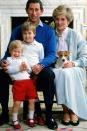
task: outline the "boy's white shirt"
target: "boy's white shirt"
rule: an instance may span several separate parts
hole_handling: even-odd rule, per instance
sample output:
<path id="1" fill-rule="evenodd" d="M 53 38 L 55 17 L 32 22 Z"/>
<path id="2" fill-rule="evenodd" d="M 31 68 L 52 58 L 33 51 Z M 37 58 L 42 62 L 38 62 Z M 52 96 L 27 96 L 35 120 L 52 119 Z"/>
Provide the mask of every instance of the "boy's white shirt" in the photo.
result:
<path id="1" fill-rule="evenodd" d="M 44 52 L 43 45 L 35 40 L 33 42 L 29 44 L 25 43 L 23 45 L 23 55 L 26 59 L 27 58 L 29 66 L 32 67 L 32 66 L 37 64 L 42 61 L 42 60 L 44 57 Z"/>
<path id="2" fill-rule="evenodd" d="M 8 66 L 7 73 L 9 73 L 9 74 L 13 81 L 14 80 L 19 80 L 30 79 L 30 74 L 27 72 L 31 71 L 31 69 L 29 66 L 29 70 L 25 71 L 20 71 L 20 66 L 22 62 L 24 62 L 28 65 L 27 59 L 25 57 L 21 57 L 17 58 L 8 57 L 7 60 L 9 64 Z"/>

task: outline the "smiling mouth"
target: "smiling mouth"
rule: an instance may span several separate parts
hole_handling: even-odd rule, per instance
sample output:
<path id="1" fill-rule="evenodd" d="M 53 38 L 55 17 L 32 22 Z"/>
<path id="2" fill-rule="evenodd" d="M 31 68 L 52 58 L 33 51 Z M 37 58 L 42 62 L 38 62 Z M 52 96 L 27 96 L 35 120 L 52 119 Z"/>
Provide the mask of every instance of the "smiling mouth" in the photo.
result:
<path id="1" fill-rule="evenodd" d="M 32 19 L 36 19 L 36 17 L 31 17 Z"/>

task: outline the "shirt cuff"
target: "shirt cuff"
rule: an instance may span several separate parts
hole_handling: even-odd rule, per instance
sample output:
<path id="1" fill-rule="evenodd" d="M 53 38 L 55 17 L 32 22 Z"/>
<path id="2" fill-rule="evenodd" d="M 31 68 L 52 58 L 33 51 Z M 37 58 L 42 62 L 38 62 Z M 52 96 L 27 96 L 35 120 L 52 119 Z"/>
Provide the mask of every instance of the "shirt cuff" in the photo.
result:
<path id="1" fill-rule="evenodd" d="M 42 70 L 45 66 L 43 64 L 39 64 L 42 66 Z"/>

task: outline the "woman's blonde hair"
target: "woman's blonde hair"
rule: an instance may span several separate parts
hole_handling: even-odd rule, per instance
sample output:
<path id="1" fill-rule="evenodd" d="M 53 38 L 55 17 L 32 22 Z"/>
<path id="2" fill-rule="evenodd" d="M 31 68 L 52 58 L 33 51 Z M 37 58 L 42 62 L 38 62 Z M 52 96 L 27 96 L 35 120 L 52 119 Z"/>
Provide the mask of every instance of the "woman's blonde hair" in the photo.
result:
<path id="1" fill-rule="evenodd" d="M 19 49 L 17 48 L 21 49 L 22 52 L 23 50 L 23 45 L 21 40 L 14 40 L 10 43 L 9 48 L 9 52 L 10 54 L 13 49 Z"/>
<path id="2" fill-rule="evenodd" d="M 30 23 L 30 22 L 27 21 L 23 23 L 22 26 L 22 33 L 29 30 L 32 30 L 35 35 L 36 33 L 36 25 Z"/>
<path id="3" fill-rule="evenodd" d="M 58 17 L 60 15 L 65 15 L 69 23 L 73 21 L 74 18 L 73 13 L 71 9 L 72 8 L 70 8 L 66 5 L 59 5 L 58 7 L 53 10 L 53 14 L 52 15 L 55 21 L 56 17 Z"/>

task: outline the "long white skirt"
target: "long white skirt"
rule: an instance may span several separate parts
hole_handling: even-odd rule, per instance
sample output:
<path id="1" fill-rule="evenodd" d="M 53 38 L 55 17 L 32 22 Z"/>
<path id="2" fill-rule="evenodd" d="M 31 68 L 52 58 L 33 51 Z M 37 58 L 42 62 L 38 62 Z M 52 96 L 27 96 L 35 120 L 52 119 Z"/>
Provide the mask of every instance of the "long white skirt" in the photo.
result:
<path id="1" fill-rule="evenodd" d="M 75 67 L 71 68 L 65 68 L 59 69 L 53 68 L 53 70 L 55 74 L 55 79 L 56 91 L 56 95 L 57 103 L 59 104 L 63 104 L 73 111 L 77 116 L 86 120 L 87 120 L 87 99 L 84 86 L 85 88 L 86 73 L 84 69 L 79 67 Z"/>

